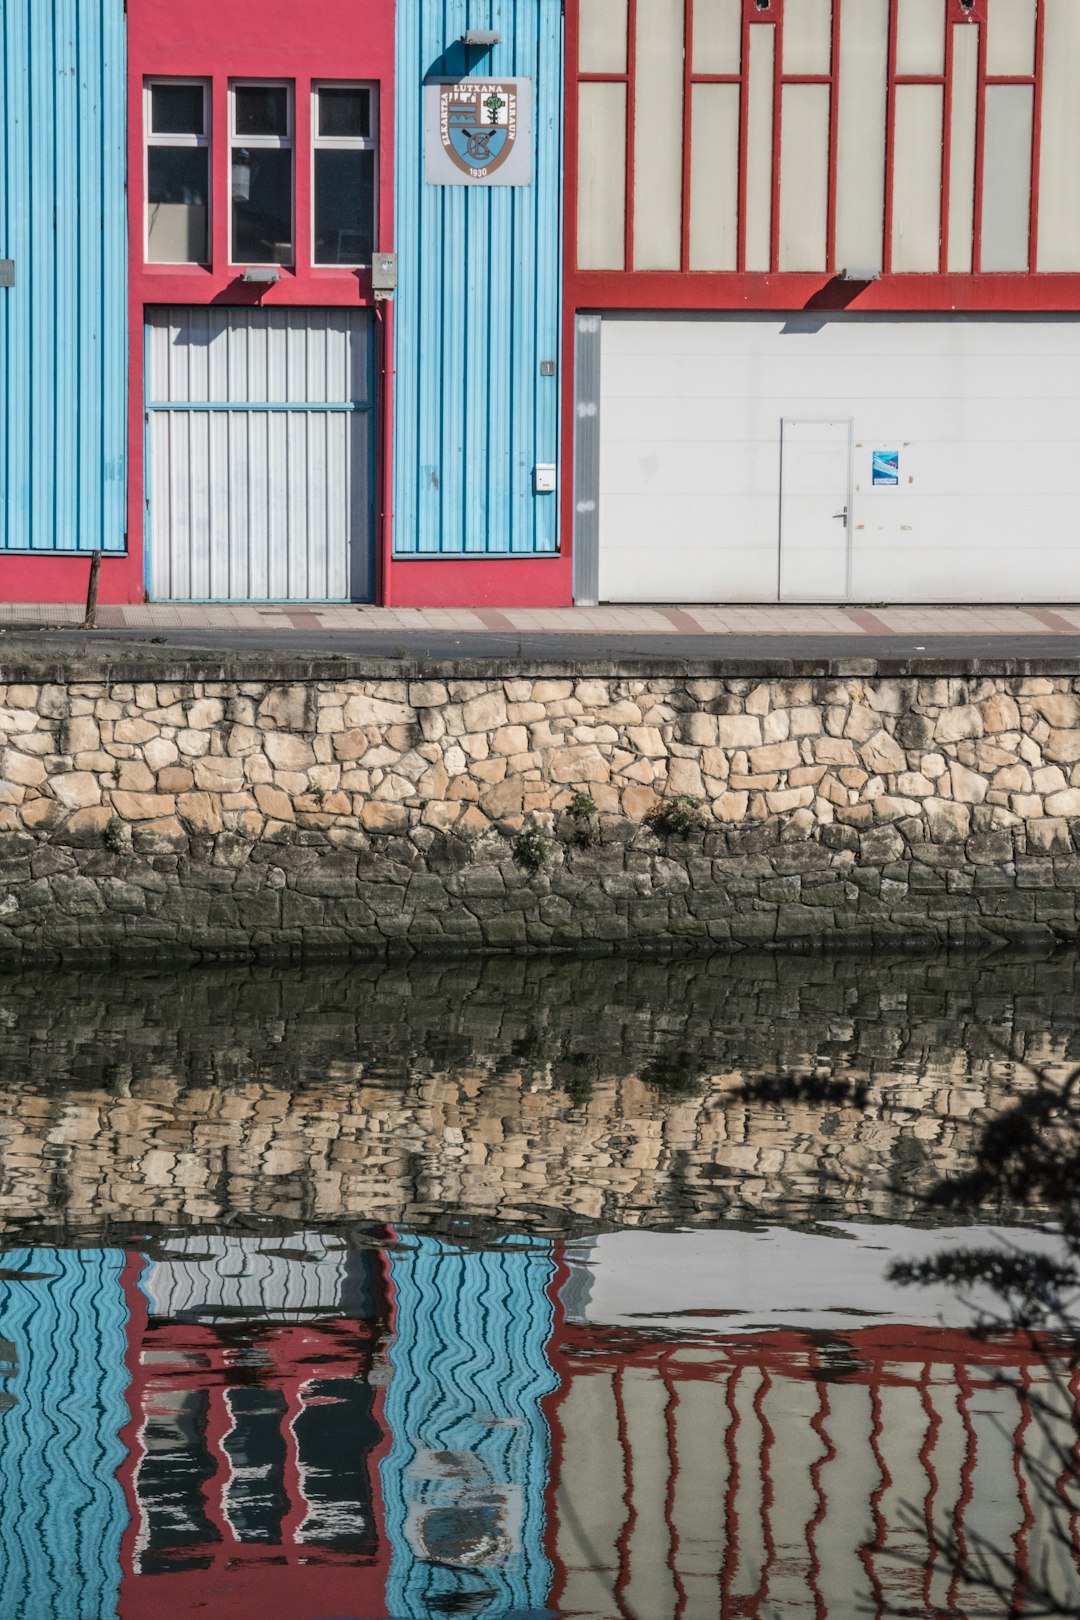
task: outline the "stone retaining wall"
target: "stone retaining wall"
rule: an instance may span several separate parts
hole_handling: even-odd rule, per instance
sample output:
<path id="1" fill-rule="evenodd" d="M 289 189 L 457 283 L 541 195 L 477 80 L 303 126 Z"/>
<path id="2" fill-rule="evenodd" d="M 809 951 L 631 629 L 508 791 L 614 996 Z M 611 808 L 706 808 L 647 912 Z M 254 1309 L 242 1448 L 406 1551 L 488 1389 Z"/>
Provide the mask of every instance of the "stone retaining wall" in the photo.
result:
<path id="1" fill-rule="evenodd" d="M 1080 891 L 1080 667 L 936 666 L 896 674 L 868 665 L 835 665 L 739 674 L 725 666 L 520 668 L 309 670 L 303 679 L 210 679 L 189 669 L 142 679 L 9 680 L 0 690 L 0 952 L 182 949 L 663 947 L 1076 937 Z M 649 820 L 674 799 L 698 824 L 680 837 Z"/>

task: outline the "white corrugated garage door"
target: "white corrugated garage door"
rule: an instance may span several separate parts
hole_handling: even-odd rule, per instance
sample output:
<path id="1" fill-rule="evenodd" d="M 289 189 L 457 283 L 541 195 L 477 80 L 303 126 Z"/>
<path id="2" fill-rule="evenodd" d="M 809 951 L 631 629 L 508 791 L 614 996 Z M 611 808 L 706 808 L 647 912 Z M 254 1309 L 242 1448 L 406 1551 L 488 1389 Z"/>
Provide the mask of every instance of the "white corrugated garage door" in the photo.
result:
<path id="1" fill-rule="evenodd" d="M 148 539 L 151 595 L 158 600 L 370 600 L 373 580 L 374 349 L 369 311 L 344 309 L 264 310 L 206 308 L 158 309 L 148 317 Z"/>
<path id="2" fill-rule="evenodd" d="M 1073 317 L 888 317 L 800 314 L 783 317 L 604 317 L 601 340 L 599 597 L 609 601 L 1080 601 L 1080 319 Z"/>

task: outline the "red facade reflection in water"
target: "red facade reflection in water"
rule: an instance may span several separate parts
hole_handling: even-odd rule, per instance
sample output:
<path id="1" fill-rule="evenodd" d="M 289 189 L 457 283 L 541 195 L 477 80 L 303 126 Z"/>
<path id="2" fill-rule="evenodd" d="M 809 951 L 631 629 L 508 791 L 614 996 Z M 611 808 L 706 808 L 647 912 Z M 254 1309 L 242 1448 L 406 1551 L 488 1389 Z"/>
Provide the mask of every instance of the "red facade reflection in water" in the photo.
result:
<path id="1" fill-rule="evenodd" d="M 779 1331 L 722 1340 L 705 1334 L 666 1339 L 649 1330 L 570 1325 L 563 1328 L 556 1358 L 562 1386 L 549 1411 L 554 1441 L 548 1545 L 557 1574 L 550 1603 L 558 1611 L 679 1620 L 805 1612 L 821 1617 L 906 1612 L 976 1615 L 1043 1613 L 1039 1589 L 1080 1599 L 1077 1473 L 1080 1393 L 1075 1367 L 1063 1352 L 1016 1335 L 985 1342 L 954 1330 L 893 1326 L 836 1333 Z"/>
<path id="2" fill-rule="evenodd" d="M 291 1301 L 284 1312 L 294 1319 L 274 1322 L 273 1313 L 205 1299 L 171 1319 L 154 1313 L 136 1262 L 124 1277 L 130 1312 L 128 1458 L 121 1475 L 132 1517 L 123 1542 L 120 1620 L 158 1620 L 163 1611 L 182 1614 L 208 1608 L 217 1616 L 246 1620 L 264 1612 L 278 1620 L 311 1620 L 312 1616 L 362 1613 L 371 1620 L 386 1620 L 385 1593 L 391 1554 L 382 1527 L 379 1465 L 390 1441 L 384 1421 L 380 1357 L 391 1328 L 391 1306 L 383 1256 L 367 1250 L 348 1258 L 365 1269 L 365 1314 L 334 1317 L 321 1300 L 308 1312 Z"/>

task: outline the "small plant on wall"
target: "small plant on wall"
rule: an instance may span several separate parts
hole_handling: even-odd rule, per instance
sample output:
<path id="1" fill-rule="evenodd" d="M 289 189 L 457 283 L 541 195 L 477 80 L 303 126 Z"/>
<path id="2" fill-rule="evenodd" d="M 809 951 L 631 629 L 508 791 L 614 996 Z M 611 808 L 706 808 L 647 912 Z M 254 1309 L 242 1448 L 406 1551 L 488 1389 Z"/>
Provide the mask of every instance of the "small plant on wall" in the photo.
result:
<path id="1" fill-rule="evenodd" d="M 708 818 L 704 803 L 688 795 L 678 794 L 664 800 L 649 811 L 644 819 L 659 833 L 665 836 L 687 837 L 690 833 L 702 829 L 707 823 Z"/>
<path id="2" fill-rule="evenodd" d="M 513 842 L 514 859 L 529 872 L 535 874 L 550 862 L 554 849 L 554 841 L 548 829 L 541 822 L 531 821 L 520 829 Z"/>
<path id="3" fill-rule="evenodd" d="M 567 812 L 573 824 L 572 841 L 577 848 L 587 848 L 599 842 L 598 813 L 597 806 L 590 793 L 581 789 L 574 794 L 567 807 Z"/>

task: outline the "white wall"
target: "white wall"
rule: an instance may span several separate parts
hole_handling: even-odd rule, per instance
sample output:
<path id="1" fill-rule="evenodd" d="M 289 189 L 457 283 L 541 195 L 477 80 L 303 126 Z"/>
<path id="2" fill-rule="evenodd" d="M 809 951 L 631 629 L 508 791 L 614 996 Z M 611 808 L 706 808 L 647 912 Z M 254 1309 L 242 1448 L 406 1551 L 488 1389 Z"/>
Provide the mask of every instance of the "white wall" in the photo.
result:
<path id="1" fill-rule="evenodd" d="M 600 507 L 600 600 L 771 601 L 779 595 L 780 426 L 783 418 L 853 420 L 852 601 L 1080 601 L 1080 317 L 800 315 L 604 318 L 602 338 Z M 874 449 L 900 451 L 900 485 L 874 488 L 870 476 Z"/>

